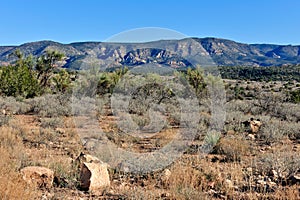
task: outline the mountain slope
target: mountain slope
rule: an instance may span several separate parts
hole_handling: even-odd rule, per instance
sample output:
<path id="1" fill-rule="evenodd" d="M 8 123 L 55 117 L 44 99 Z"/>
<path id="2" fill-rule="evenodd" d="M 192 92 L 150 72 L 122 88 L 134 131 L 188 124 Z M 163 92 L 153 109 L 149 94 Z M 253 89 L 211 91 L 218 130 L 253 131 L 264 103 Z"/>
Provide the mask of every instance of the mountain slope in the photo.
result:
<path id="1" fill-rule="evenodd" d="M 19 48 L 25 55 L 31 54 L 35 56 L 39 56 L 49 49 L 59 51 L 65 53 L 67 59 L 64 67 L 76 69 L 99 65 L 105 68 L 109 67 L 113 67 L 121 65 L 134 66 L 149 63 L 157 63 L 176 68 L 199 64 L 201 65 L 242 66 L 279 66 L 287 64 L 300 64 L 300 46 L 265 44 L 247 44 L 235 42 L 230 40 L 214 38 L 188 38 L 181 40 L 165 40 L 142 43 L 115 43 L 93 42 L 82 42 L 67 44 L 63 44 L 51 41 L 43 41 L 27 43 L 17 46 L 0 46 L 0 65 L 6 65 L 16 59 L 9 55 Z"/>

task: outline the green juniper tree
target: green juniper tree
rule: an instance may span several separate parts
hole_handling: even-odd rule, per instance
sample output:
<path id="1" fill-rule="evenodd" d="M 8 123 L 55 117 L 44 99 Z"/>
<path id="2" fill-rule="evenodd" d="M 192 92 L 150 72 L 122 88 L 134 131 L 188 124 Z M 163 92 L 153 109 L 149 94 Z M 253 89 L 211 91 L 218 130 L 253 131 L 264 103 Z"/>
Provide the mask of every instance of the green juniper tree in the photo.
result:
<path id="1" fill-rule="evenodd" d="M 61 53 L 56 51 L 47 51 L 47 52 L 38 58 L 36 68 L 38 74 L 37 77 L 39 81 L 41 87 L 49 87 L 50 85 L 50 80 L 53 74 L 55 68 L 57 68 L 58 64 L 58 62 L 63 60 L 64 56 L 65 55 Z"/>

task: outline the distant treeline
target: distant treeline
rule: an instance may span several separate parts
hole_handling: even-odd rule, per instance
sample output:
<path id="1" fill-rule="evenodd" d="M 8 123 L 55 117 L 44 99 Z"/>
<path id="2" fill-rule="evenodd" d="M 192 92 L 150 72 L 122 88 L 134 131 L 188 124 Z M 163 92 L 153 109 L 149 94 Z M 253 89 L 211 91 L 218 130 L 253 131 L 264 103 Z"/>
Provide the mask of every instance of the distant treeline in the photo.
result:
<path id="1" fill-rule="evenodd" d="M 300 82 L 300 65 L 293 65 L 293 66 L 271 67 L 247 67 L 241 66 L 231 67 L 233 66 L 227 67 L 219 67 L 219 70 L 223 79 L 236 79 L 241 80 L 262 81 L 292 81 L 294 80 Z"/>

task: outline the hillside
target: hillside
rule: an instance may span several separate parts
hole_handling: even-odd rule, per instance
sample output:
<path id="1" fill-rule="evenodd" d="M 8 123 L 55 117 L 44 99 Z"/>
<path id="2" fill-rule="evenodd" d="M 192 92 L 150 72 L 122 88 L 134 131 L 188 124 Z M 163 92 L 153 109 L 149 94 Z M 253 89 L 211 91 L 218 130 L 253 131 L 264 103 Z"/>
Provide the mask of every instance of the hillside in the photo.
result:
<path id="1" fill-rule="evenodd" d="M 288 64 L 300 64 L 300 46 L 267 44 L 246 44 L 224 39 L 212 38 L 187 38 L 182 40 L 165 40 L 142 43 L 120 43 L 98 42 L 83 42 L 67 44 L 63 44 L 51 41 L 42 41 L 27 43 L 17 46 L 0 46 L 0 65 L 6 65 L 11 62 L 13 62 L 15 58 L 8 56 L 18 48 L 26 55 L 31 54 L 35 56 L 39 56 L 48 49 L 56 50 L 65 53 L 67 59 L 63 67 L 77 69 L 92 66 L 96 64 L 105 67 L 114 67 L 123 64 L 129 66 L 134 66 L 149 63 L 157 63 L 177 68 L 185 67 L 196 64 L 205 65 L 232 66 L 280 66 Z"/>

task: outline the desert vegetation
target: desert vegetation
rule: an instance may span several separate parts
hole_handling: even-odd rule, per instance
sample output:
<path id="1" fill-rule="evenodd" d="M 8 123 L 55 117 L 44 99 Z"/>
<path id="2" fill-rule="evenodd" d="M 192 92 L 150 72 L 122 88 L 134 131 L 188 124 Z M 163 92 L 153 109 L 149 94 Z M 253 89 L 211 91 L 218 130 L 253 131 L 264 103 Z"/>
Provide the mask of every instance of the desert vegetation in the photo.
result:
<path id="1" fill-rule="evenodd" d="M 48 51 L 39 58 L 27 57 L 17 50 L 13 56 L 17 59 L 13 65 L 0 67 L 0 151 L 1 155 L 0 170 L 0 199 L 250 199 L 300 199 L 300 143 L 299 66 L 260 68 L 229 67 L 220 70 L 222 76 L 213 77 L 200 68 L 190 69 L 184 72 L 174 72 L 162 75 L 158 73 L 137 71 L 133 72 L 126 67 L 107 72 L 94 69 L 90 71 L 70 71 L 59 66 L 64 57 L 60 52 Z M 168 164 L 153 171 L 128 171 L 123 163 L 112 163 L 108 149 L 95 150 L 98 142 L 109 141 L 118 149 L 142 155 L 164 149 L 170 143 L 176 145 L 177 133 L 186 128 L 191 129 L 191 135 L 182 135 L 188 142 L 178 157 Z M 104 162 L 111 163 L 108 167 L 110 186 L 100 193 L 84 190 L 80 182 L 80 167 L 77 160 L 82 153 L 95 155 Z M 54 171 L 54 179 L 51 188 L 29 184 L 22 178 L 21 169 L 28 166 L 42 166 Z M 253 128 L 253 121 L 259 121 L 257 128 Z M 138 133 L 149 134 L 142 137 Z"/>

